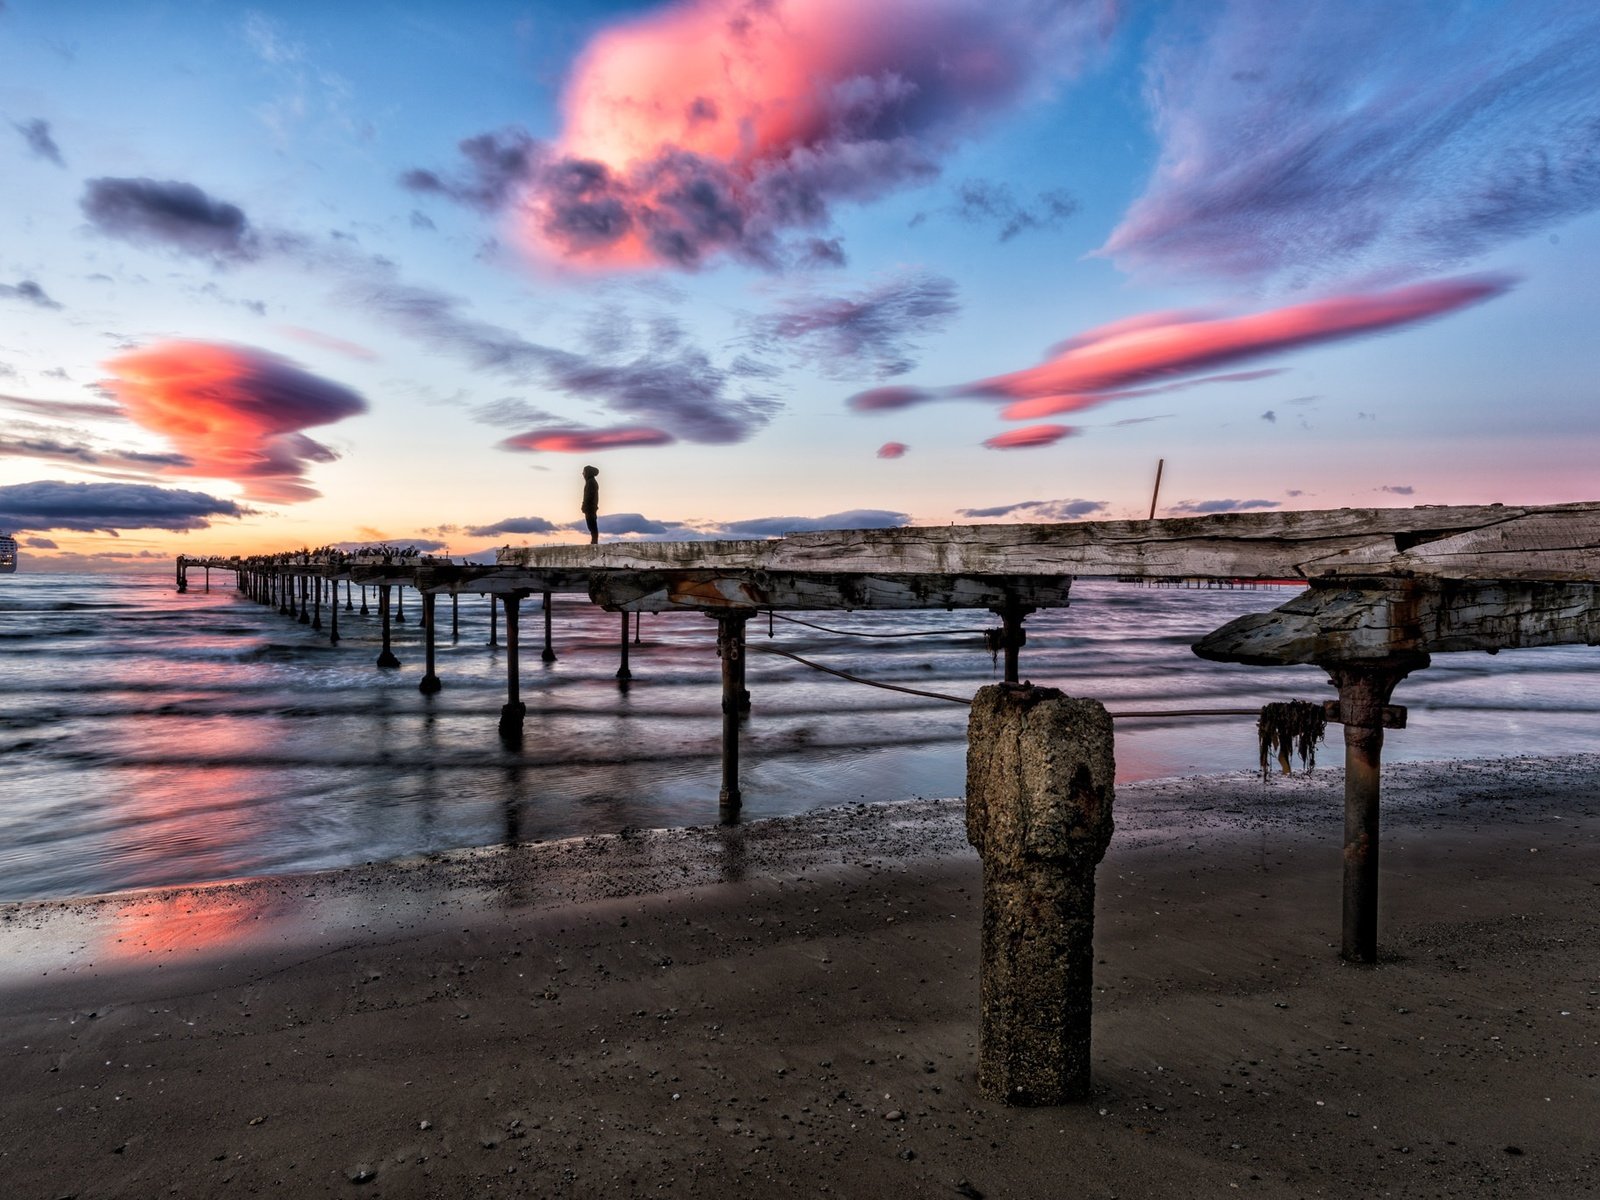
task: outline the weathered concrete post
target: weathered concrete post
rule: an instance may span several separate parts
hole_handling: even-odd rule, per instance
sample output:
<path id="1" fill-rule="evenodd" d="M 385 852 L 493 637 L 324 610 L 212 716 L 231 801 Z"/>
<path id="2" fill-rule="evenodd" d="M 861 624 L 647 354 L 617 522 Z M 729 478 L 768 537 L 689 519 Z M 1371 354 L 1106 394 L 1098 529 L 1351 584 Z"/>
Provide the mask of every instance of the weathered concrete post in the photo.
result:
<path id="1" fill-rule="evenodd" d="M 629 664 L 629 614 L 625 609 L 621 614 L 620 664 L 615 676 L 621 683 L 627 683 L 631 678 L 631 672 Z"/>
<path id="2" fill-rule="evenodd" d="M 499 726 L 501 737 L 509 743 L 515 744 L 521 741 L 526 705 L 520 700 L 519 625 L 519 608 L 522 594 L 514 591 L 504 594 L 507 659 L 507 685 L 508 699 L 502 710 Z"/>
<path id="3" fill-rule="evenodd" d="M 548 664 L 556 661 L 557 657 L 553 649 L 552 632 L 552 592 L 544 591 L 542 598 L 544 637 L 544 643 L 541 657 L 543 662 Z"/>
<path id="4" fill-rule="evenodd" d="M 422 594 L 423 613 L 422 620 L 425 633 L 425 672 L 417 687 L 424 694 L 434 694 L 441 690 L 442 684 L 436 673 L 435 666 L 435 631 L 434 614 L 436 599 L 434 593 L 426 592 Z"/>
<path id="5" fill-rule="evenodd" d="M 1349 962 L 1369 964 L 1377 961 L 1381 752 L 1384 739 L 1384 710 L 1397 684 L 1411 672 L 1428 666 L 1429 655 L 1412 653 L 1374 662 L 1323 664 L 1339 694 L 1339 719 L 1344 725 L 1345 755 L 1345 808 L 1341 958 Z"/>
<path id="6" fill-rule="evenodd" d="M 725 823 L 737 820 L 742 801 L 739 777 L 739 732 L 743 709 L 743 662 L 745 655 L 745 625 L 752 613 L 734 610 L 712 614 L 717 623 L 717 649 L 721 661 L 722 703 L 721 788 L 719 794 L 719 816 Z"/>
<path id="7" fill-rule="evenodd" d="M 981 1017 L 979 1083 L 985 1094 L 1010 1104 L 1047 1105 L 1085 1097 L 1089 1094 L 1095 868 L 1105 853 L 1113 828 L 1113 722 L 1100 702 L 1065 697 L 1058 689 L 999 685 L 984 686 L 974 697 L 969 724 L 966 816 L 968 837 L 984 863 L 980 987 Z"/>
<path id="8" fill-rule="evenodd" d="M 398 668 L 401 664 L 397 657 L 393 654 L 391 646 L 390 600 L 388 584 L 382 584 L 378 586 L 379 600 L 379 608 L 382 630 L 382 648 L 376 662 L 378 668 L 389 669 Z"/>

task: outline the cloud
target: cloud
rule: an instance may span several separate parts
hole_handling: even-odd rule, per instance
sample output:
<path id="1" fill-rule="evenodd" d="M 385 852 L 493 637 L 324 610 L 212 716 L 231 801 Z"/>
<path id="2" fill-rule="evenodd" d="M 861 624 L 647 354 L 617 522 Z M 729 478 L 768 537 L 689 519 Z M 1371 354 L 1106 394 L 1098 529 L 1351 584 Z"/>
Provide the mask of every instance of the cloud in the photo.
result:
<path id="1" fill-rule="evenodd" d="M 309 373 L 284 357 L 251 347 L 193 341 L 168 341 L 118 356 L 105 363 L 113 376 L 104 385 L 122 404 L 133 421 L 168 438 L 193 464 L 178 473 L 235 480 L 248 498 L 289 504 L 319 496 L 304 477 L 311 464 L 335 461 L 339 455 L 300 431 L 366 412 L 366 401 L 351 389 Z"/>
<path id="2" fill-rule="evenodd" d="M 989 519 L 1007 516 L 1017 516 L 1025 520 L 1050 521 L 1064 521 L 1076 519 L 1103 511 L 1107 508 L 1107 502 L 1082 499 L 1060 499 L 1045 501 L 1025 501 L 1007 505 L 957 510 L 957 515 L 970 518 Z"/>
<path id="3" fill-rule="evenodd" d="M 611 449 L 668 445 L 676 441 L 671 434 L 659 429 L 641 426 L 615 426 L 601 429 L 583 428 L 544 428 L 520 434 L 504 439 L 498 444 L 501 449 L 528 452 L 590 453 Z"/>
<path id="4" fill-rule="evenodd" d="M 957 310 L 955 283 L 933 273 L 921 272 L 890 280 L 855 295 L 830 297 L 796 296 L 781 302 L 775 312 L 751 320 L 749 341 L 761 352 L 787 347 L 829 378 L 848 378 L 866 375 L 885 378 L 907 372 L 916 366 L 911 354 L 918 340 L 942 329 Z"/>
<path id="5" fill-rule="evenodd" d="M 0 406 L 54 418 L 125 419 L 127 415 L 125 411 L 116 405 L 30 398 L 0 393 Z"/>
<path id="6" fill-rule="evenodd" d="M 1404 496 L 1409 496 L 1413 495 L 1415 490 L 1412 485 L 1387 485 L 1377 488 L 1378 491 L 1385 493 Z"/>
<path id="7" fill-rule="evenodd" d="M 1054 230 L 1078 211 L 1078 202 L 1065 189 L 1052 189 L 1041 192 L 1033 205 L 1022 204 L 1007 185 L 973 179 L 965 181 L 957 187 L 951 212 L 966 224 L 997 227 L 997 240 L 1004 243 L 1024 232 Z"/>
<path id="8" fill-rule="evenodd" d="M 59 147 L 52 136 L 49 123 L 42 119 L 35 118 L 19 123 L 13 123 L 13 127 L 23 138 L 34 156 L 51 162 L 58 166 L 65 167 L 65 163 Z"/>
<path id="9" fill-rule="evenodd" d="M 709 444 L 739 443 L 767 424 L 781 405 L 774 399 L 749 392 L 736 392 L 736 372 L 716 366 L 703 351 L 689 344 L 674 344 L 660 350 L 649 347 L 629 361 L 617 362 L 534 343 L 516 333 L 460 314 L 456 299 L 431 289 L 383 282 L 351 291 L 351 300 L 428 345 L 454 353 L 478 369 L 522 381 L 535 380 L 579 398 L 598 401 L 648 427 L 687 441 Z"/>
<path id="10" fill-rule="evenodd" d="M 1499 245 L 1600 205 L 1600 8 L 1588 3 L 1431 5 L 1328 4 L 1287 9 L 1275 0 L 1243 0 L 1235 4 L 1193 7 L 1210 18 L 1204 27 L 1172 30 L 1150 76 L 1149 92 L 1162 151 L 1153 179 L 1102 249 L 1126 270 L 1294 284 L 1309 280 L 1412 275 L 1451 268 Z"/>
<path id="11" fill-rule="evenodd" d="M 876 457 L 883 459 L 897 459 L 903 457 L 907 452 L 909 448 L 905 443 L 890 441 L 880 446 L 876 453 Z"/>
<path id="12" fill-rule="evenodd" d="M 505 397 L 498 400 L 478 405 L 471 410 L 472 420 L 484 424 L 504 427 L 549 426 L 561 424 L 561 418 L 546 410 L 516 397 Z"/>
<path id="13" fill-rule="evenodd" d="M 9 431 L 0 434 L 0 458 L 21 458 L 146 472 L 181 471 L 193 465 L 185 455 L 98 449 L 82 441 L 66 440 L 51 433 L 22 435 Z"/>
<path id="14" fill-rule="evenodd" d="M 241 208 L 213 198 L 191 183 L 145 179 L 104 177 L 88 180 L 80 206 L 93 227 L 104 234 L 139 245 L 164 247 L 219 261 L 253 259 L 260 254 L 259 240 Z"/>
<path id="15" fill-rule="evenodd" d="M 1268 409 L 1261 414 L 1259 419 L 1271 423 L 1276 423 L 1277 416 L 1274 410 Z"/>
<path id="16" fill-rule="evenodd" d="M 1280 508 L 1280 501 L 1260 499 L 1245 500 L 1225 499 L 1200 501 L 1185 501 L 1167 507 L 1170 512 L 1188 515 L 1202 515 L 1241 511 Z"/>
<path id="17" fill-rule="evenodd" d="M 0 284 L 0 299 L 19 299 L 44 309 L 55 310 L 63 309 L 63 305 L 49 297 L 35 281 L 24 280 L 12 285 Z"/>
<path id="18" fill-rule="evenodd" d="M 241 517 L 249 512 L 234 502 L 195 492 L 124 483 L 79 483 L 47 480 L 0 487 L 0 527 L 29 531 L 107 532 L 113 534 L 125 529 L 157 529 L 173 531 L 189 531 L 208 527 L 214 517 Z"/>
<path id="19" fill-rule="evenodd" d="M 1504 294 L 1514 285 L 1505 275 L 1447 279 L 1381 291 L 1343 295 L 1242 316 L 1218 317 L 1176 312 L 1149 314 L 1091 330 L 1059 344 L 1053 357 L 1040 365 L 970 383 L 942 388 L 881 388 L 858 393 L 846 403 L 857 412 L 895 410 L 944 397 L 1008 402 L 1001 415 L 1008 420 L 1025 420 L 1088 409 L 1111 401 L 1205 383 L 1261 378 L 1265 372 L 1240 372 L 1184 381 L 1179 377 L 1308 346 L 1370 335 L 1419 323 Z"/>
<path id="20" fill-rule="evenodd" d="M 1070 426 L 1046 423 L 1006 430 L 987 439 L 982 443 L 986 448 L 1003 450 L 1008 449 L 1041 447 L 1054 444 L 1066 437 L 1075 435 L 1080 431 Z"/>
<path id="21" fill-rule="evenodd" d="M 30 537 L 23 539 L 23 544 L 28 547 L 38 549 L 54 550 L 59 548 L 58 544 L 54 541 L 50 539 L 41 537 Z"/>
<path id="22" fill-rule="evenodd" d="M 540 144 L 525 130 L 513 127 L 468 137 L 457 144 L 465 163 L 464 173 L 452 179 L 426 169 L 410 169 L 401 176 L 402 186 L 419 193 L 440 195 L 483 212 L 497 212 L 512 200 L 521 186 L 531 179 L 544 152 Z"/>
<path id="23" fill-rule="evenodd" d="M 1075 0 L 690 0 L 626 20 L 600 32 L 581 53 L 562 98 L 563 131 L 532 163 L 515 209 L 521 243 L 537 256 L 596 267 L 695 266 L 720 253 L 768 267 L 799 257 L 816 261 L 816 232 L 827 228 L 834 203 L 869 201 L 897 188 L 931 179 L 951 146 L 1051 77 L 1072 73 L 1106 33 L 1105 6 Z M 786 244 L 796 234 L 813 240 Z"/>
<path id="24" fill-rule="evenodd" d="M 465 530 L 467 535 L 475 537 L 498 537 L 508 533 L 529 534 L 547 534 L 557 532 L 561 527 L 541 517 L 534 517 L 507 518 L 493 524 L 470 527 Z"/>
<path id="25" fill-rule="evenodd" d="M 910 522 L 909 514 L 887 510 L 867 510 L 857 509 L 812 518 L 792 516 L 753 518 L 724 523 L 716 527 L 716 532 L 725 536 L 737 538 L 759 538 L 780 536 L 784 534 L 819 531 L 902 527 Z"/>
<path id="26" fill-rule="evenodd" d="M 277 327 L 280 333 L 295 340 L 360 361 L 368 362 L 377 360 L 378 355 L 369 348 L 325 333 L 296 326 L 285 325 Z"/>

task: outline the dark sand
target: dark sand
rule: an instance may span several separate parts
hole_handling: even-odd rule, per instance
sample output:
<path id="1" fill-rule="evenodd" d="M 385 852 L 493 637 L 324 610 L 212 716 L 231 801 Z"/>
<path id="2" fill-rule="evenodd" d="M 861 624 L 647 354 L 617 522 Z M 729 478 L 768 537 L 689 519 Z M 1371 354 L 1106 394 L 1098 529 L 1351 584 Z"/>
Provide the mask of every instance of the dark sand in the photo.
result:
<path id="1" fill-rule="evenodd" d="M 1083 1106 L 1029 1110 L 998 1106 L 975 1092 L 979 864 L 963 839 L 958 801 L 861 806 L 734 829 L 636 833 L 335 873 L 1 909 L 0 1197 L 289 1195 L 734 1197 L 821 1193 L 854 1197 L 1581 1196 L 1600 1191 L 1600 855 L 1600 756 L 1395 767 L 1386 781 L 1381 965 L 1362 969 L 1338 962 L 1340 771 L 1263 786 L 1249 775 L 1126 786 L 1118 792 L 1118 833 L 1100 870 L 1094 1099 Z"/>

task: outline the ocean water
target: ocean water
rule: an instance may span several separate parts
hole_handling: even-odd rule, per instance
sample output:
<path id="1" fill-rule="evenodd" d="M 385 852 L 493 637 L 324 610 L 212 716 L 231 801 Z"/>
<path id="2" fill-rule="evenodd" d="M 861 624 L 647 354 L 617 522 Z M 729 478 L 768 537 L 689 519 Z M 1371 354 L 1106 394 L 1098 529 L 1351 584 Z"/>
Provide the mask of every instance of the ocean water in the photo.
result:
<path id="1" fill-rule="evenodd" d="M 455 848 L 647 827 L 714 823 L 719 783 L 720 691 L 714 622 L 697 614 L 645 615 L 626 691 L 616 682 L 620 620 L 575 597 L 557 597 L 552 612 L 558 661 L 541 663 L 538 599 L 523 606 L 523 698 L 529 708 L 523 746 L 508 750 L 496 734 L 505 685 L 505 652 L 488 647 L 488 601 L 463 596 L 453 641 L 449 598 L 439 601 L 438 695 L 422 696 L 421 600 L 410 592 L 394 638 L 402 669 L 377 671 L 378 616 L 340 611 L 341 645 L 241 596 L 219 571 L 208 594 L 197 571 L 184 597 L 164 578 L 21 574 L 0 578 L 0 899 L 33 899 L 333 867 Z M 747 681 L 754 703 L 742 743 L 744 817 L 757 818 L 846 803 L 962 794 L 965 707 L 857 685 L 759 651 L 769 645 L 875 680 L 964 696 L 1001 675 L 980 634 L 996 620 L 985 612 L 806 615 L 831 633 L 782 620 L 752 620 Z M 1282 604 L 1293 590 L 1191 590 L 1077 582 L 1071 609 L 1029 617 L 1022 674 L 1127 713 L 1167 708 L 1252 708 L 1271 700 L 1332 698 L 1326 679 L 1314 669 L 1225 667 L 1194 658 L 1189 643 L 1236 615 Z M 1388 761 L 1600 750 L 1600 657 L 1592 647 L 1444 656 L 1398 689 L 1411 724 L 1387 739 Z M 1256 763 L 1254 720 L 1238 717 L 1117 721 L 1118 776 L 1124 780 L 1244 770 Z M 1342 754 L 1336 728 L 1322 761 L 1336 770 Z"/>

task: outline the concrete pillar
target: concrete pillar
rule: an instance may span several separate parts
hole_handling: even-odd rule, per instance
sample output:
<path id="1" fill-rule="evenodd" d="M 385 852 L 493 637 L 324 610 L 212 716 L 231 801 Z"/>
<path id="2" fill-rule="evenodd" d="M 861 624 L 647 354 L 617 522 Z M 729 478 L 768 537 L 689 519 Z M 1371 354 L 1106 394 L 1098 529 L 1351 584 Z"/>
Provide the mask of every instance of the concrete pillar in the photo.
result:
<path id="1" fill-rule="evenodd" d="M 1380 831 L 1381 753 L 1384 738 L 1383 714 L 1395 687 L 1409 672 L 1426 667 L 1430 660 L 1426 654 L 1411 654 L 1371 663 L 1322 664 L 1339 693 L 1339 719 L 1343 723 L 1345 746 L 1345 806 L 1341 957 L 1348 962 L 1368 964 L 1377 962 L 1378 902 Z"/>
<path id="2" fill-rule="evenodd" d="M 423 611 L 422 621 L 425 632 L 425 672 L 418 686 L 420 691 L 425 694 L 435 694 L 443 688 L 435 669 L 435 628 L 434 615 L 436 596 L 432 593 L 422 593 Z"/>
<path id="3" fill-rule="evenodd" d="M 544 643 L 540 659 L 547 664 L 555 662 L 557 657 L 553 649 L 552 602 L 552 592 L 546 591 L 542 596 Z"/>
<path id="4" fill-rule="evenodd" d="M 520 699 L 520 672 L 518 631 L 521 594 L 514 592 L 504 594 L 507 659 L 507 703 L 503 706 L 499 726 L 501 737 L 510 744 L 518 744 L 521 740 L 526 707 Z"/>
<path id="5" fill-rule="evenodd" d="M 978 849 L 983 865 L 982 944 L 980 970 L 980 1088 L 990 1097 L 1011 1104 L 1049 1106 L 1089 1095 L 1095 869 L 1107 847 L 1113 827 L 1114 765 L 1112 720 L 1100 702 L 1065 697 L 1058 689 L 1002 685 L 985 686 L 974 696 L 969 723 L 966 815 L 968 840 Z"/>
<path id="6" fill-rule="evenodd" d="M 378 584 L 379 607 L 382 631 L 382 648 L 376 662 L 378 668 L 389 669 L 398 668 L 401 664 L 397 657 L 393 654 L 391 645 L 390 596 L 390 584 Z"/>

